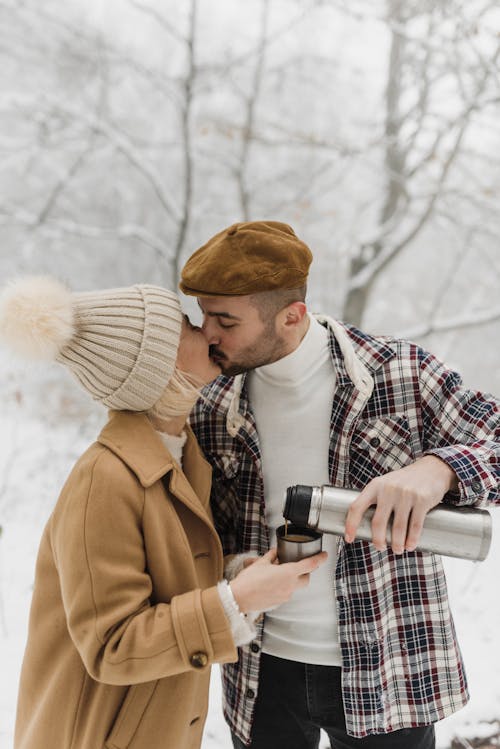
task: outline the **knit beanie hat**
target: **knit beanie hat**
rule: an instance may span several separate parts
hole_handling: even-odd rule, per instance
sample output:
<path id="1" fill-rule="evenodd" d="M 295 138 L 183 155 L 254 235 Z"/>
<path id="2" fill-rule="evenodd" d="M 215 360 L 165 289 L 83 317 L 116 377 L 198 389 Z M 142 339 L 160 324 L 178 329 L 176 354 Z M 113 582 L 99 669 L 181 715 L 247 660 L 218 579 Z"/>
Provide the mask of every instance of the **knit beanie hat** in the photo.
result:
<path id="1" fill-rule="evenodd" d="M 93 398 L 111 409 L 139 411 L 149 410 L 160 398 L 174 371 L 183 318 L 177 294 L 157 286 L 143 285 L 79 293 L 72 293 L 57 280 L 46 277 L 31 277 L 12 282 L 0 294 L 0 337 L 14 352 L 33 358 L 54 359 L 67 366 Z"/>

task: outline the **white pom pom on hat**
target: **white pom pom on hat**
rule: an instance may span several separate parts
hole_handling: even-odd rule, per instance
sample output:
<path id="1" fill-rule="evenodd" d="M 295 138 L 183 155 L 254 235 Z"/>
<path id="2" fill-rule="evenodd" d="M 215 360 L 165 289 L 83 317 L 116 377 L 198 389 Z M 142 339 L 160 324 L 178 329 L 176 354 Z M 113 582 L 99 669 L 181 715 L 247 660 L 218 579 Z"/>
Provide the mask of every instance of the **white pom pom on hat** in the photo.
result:
<path id="1" fill-rule="evenodd" d="M 0 294 L 0 338 L 15 353 L 33 358 L 54 359 L 67 366 L 93 398 L 109 408 L 120 410 L 145 411 L 157 403 L 174 372 L 183 318 L 178 296 L 173 292 L 156 286 L 143 284 L 128 287 L 73 293 L 57 280 L 46 277 L 29 277 L 10 283 Z"/>
<path id="2" fill-rule="evenodd" d="M 61 282 L 49 277 L 27 277 L 10 282 L 0 295 L 0 334 L 11 350 L 22 357 L 41 359 L 55 359 L 63 347 L 68 344 L 75 333 L 72 294 Z"/>

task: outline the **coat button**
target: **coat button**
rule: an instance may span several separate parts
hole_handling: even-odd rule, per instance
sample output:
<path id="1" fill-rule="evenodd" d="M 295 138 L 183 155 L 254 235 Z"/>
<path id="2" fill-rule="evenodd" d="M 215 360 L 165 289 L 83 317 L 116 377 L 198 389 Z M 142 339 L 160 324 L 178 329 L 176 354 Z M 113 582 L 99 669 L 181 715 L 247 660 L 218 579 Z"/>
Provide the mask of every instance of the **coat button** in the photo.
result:
<path id="1" fill-rule="evenodd" d="M 379 438 L 377 437 L 373 437 L 370 441 L 370 445 L 375 448 L 377 448 L 379 447 L 381 443 Z"/>
<path id="2" fill-rule="evenodd" d="M 196 668 L 204 668 L 208 663 L 208 657 L 206 653 L 199 651 L 201 652 L 196 652 L 191 655 L 190 660 L 191 665 Z"/>

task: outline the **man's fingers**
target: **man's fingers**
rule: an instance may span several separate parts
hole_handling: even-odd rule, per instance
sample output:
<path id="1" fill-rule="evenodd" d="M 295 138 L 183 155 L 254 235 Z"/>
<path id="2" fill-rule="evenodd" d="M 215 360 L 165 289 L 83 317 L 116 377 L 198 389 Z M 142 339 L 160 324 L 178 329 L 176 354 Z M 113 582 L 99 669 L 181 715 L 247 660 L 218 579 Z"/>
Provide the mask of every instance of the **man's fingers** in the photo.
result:
<path id="1" fill-rule="evenodd" d="M 356 499 L 351 504 L 346 517 L 344 538 L 347 543 L 351 543 L 354 539 L 359 525 L 366 510 L 376 502 L 376 494 L 369 483 Z"/>
<path id="2" fill-rule="evenodd" d="M 427 512 L 424 508 L 414 508 L 411 515 L 405 546 L 405 550 L 410 551 L 414 551 L 418 544 L 423 527 Z"/>
<path id="3" fill-rule="evenodd" d="M 402 554 L 405 549 L 409 527 L 409 522 L 411 515 L 411 507 L 406 505 L 399 506 L 396 506 L 392 523 L 391 540 L 391 545 L 392 551 L 396 554 Z"/>
<path id="4" fill-rule="evenodd" d="M 372 541 L 378 551 L 384 551 L 387 547 L 387 528 L 391 516 L 392 510 L 390 506 L 378 504 L 372 519 L 371 525 L 372 531 Z"/>

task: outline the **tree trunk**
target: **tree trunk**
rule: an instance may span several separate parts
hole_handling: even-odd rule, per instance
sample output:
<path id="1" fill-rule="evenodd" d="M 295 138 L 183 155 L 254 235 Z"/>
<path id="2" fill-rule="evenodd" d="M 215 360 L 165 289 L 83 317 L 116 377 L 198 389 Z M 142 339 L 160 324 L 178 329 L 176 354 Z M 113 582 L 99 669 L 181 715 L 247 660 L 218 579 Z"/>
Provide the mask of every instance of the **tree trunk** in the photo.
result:
<path id="1" fill-rule="evenodd" d="M 379 224 L 382 228 L 394 217 L 404 194 L 404 171 L 406 154 L 401 150 L 399 136 L 401 126 L 400 109 L 400 101 L 403 86 L 402 75 L 404 52 L 404 40 L 398 30 L 404 22 L 404 0 L 388 0 L 388 16 L 397 23 L 392 31 L 391 46 L 386 91 L 385 146 L 384 165 L 386 173 L 386 186 L 385 197 L 381 207 Z M 364 314 L 369 298 L 374 279 L 370 276 L 361 285 L 357 284 L 348 285 L 348 292 L 345 299 L 342 317 L 345 321 L 358 326 L 362 324 Z M 361 246 L 351 260 L 349 278 L 354 279 L 357 274 L 383 250 L 384 246 L 382 239 L 369 246 Z"/>

